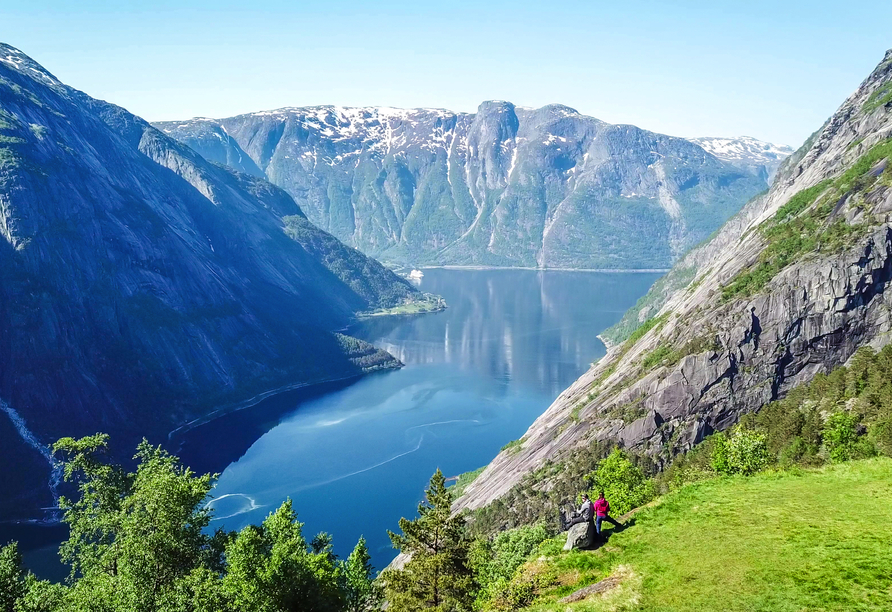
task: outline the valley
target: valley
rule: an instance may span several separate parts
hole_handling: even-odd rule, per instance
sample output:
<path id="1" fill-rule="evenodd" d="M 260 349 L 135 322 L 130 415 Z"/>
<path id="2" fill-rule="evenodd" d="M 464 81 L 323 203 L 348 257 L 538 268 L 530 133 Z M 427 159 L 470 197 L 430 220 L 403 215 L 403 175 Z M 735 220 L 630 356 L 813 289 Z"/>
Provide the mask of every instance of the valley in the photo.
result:
<path id="1" fill-rule="evenodd" d="M 217 99 L 207 111 L 222 116 L 150 122 L 68 85 L 18 48 L 0 42 L 0 602 L 0 612 L 412 612 L 798 610 L 883 612 L 892 604 L 889 532 L 892 485 L 892 156 L 892 49 L 798 149 L 749 137 L 676 137 L 593 117 L 561 104 L 525 106 L 477 95 L 459 111 L 427 107 L 304 105 L 312 80 L 290 79 L 307 65 L 265 73 L 290 46 L 213 59 L 211 91 L 239 91 L 239 103 Z M 687 59 L 669 75 L 700 86 L 685 95 L 697 121 L 671 121 L 672 84 L 654 71 L 675 49 L 651 50 L 647 58 L 650 90 L 612 117 L 662 117 L 663 125 L 714 126 L 716 117 L 760 111 L 755 82 L 733 72 L 739 52 Z M 807 57 L 770 83 L 787 94 L 814 80 Z M 390 93 L 429 77 L 400 69 L 375 72 Z M 605 98 L 581 76 L 592 59 L 560 58 L 577 71 L 564 81 Z M 244 61 L 268 80 L 228 83 Z M 697 103 L 724 81 L 726 108 Z M 315 34 L 303 26 L 287 32 L 301 43 Z M 611 56 L 610 71 L 628 61 L 626 49 Z M 184 53 L 183 37 L 157 45 Z M 168 108 L 188 108 L 189 87 Z M 340 68 L 326 57 L 317 79 Z M 821 106 L 800 95 L 796 112 Z M 182 56 L 170 78 L 193 68 Z M 619 97 L 639 78 L 627 73 Z M 482 88 L 494 97 L 516 90 Z"/>

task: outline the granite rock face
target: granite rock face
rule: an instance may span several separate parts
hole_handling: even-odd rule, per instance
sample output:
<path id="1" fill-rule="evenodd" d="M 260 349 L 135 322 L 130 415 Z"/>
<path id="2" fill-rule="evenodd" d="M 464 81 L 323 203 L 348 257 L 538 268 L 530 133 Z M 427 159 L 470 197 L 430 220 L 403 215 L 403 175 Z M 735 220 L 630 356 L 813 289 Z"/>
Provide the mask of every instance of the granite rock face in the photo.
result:
<path id="1" fill-rule="evenodd" d="M 532 110 L 501 101 L 483 102 L 474 114 L 428 109 L 309 107 L 260 112 L 224 119 L 200 119 L 159 123 L 155 126 L 214 161 L 265 177 L 291 194 L 314 223 L 367 254 L 396 263 L 633 269 L 669 267 L 687 249 L 706 238 L 755 194 L 767 188 L 766 155 L 782 158 L 784 152 L 766 143 L 749 142 L 751 150 L 731 139 L 722 147 L 741 153 L 731 163 L 710 153 L 695 142 L 653 133 L 628 125 L 611 125 L 558 104 Z"/>
<path id="2" fill-rule="evenodd" d="M 581 446 L 605 441 L 648 456 L 659 464 L 690 448 L 712 432 L 729 428 L 744 414 L 754 412 L 797 385 L 846 362 L 860 346 L 882 347 L 892 339 L 892 292 L 886 291 L 892 278 L 892 182 L 886 157 L 868 168 L 860 164 L 853 180 L 839 178 L 869 151 L 884 150 L 892 131 L 892 52 L 814 136 L 780 168 L 770 192 L 754 200 L 726 224 L 712 241 L 686 255 L 644 301 L 648 309 L 632 312 L 632 323 L 656 317 L 657 324 L 634 343 L 625 331 L 606 355 L 559 397 L 525 434 L 521 448 L 501 453 L 467 489 L 455 508 L 479 508 L 504 495 L 527 474 Z M 794 214 L 810 215 L 825 194 L 832 210 L 814 232 L 825 231 L 832 223 L 849 237 L 837 245 L 829 240 L 795 259 L 752 294 L 728 294 L 724 290 L 735 278 L 756 268 L 769 240 L 764 229 L 778 223 L 774 215 L 797 193 L 820 184 L 815 201 Z M 646 359 L 672 353 L 672 360 Z"/>
<path id="3" fill-rule="evenodd" d="M 128 458 L 140 436 L 160 442 L 170 430 L 221 406 L 242 402 L 272 389 L 358 375 L 367 370 L 400 365 L 389 355 L 355 339 L 333 333 L 350 322 L 356 312 L 395 305 L 418 294 L 414 288 L 388 270 L 312 225 L 288 194 L 263 179 L 216 165 L 124 110 L 67 87 L 20 51 L 0 44 L 0 382 L 0 466 L 0 517 L 33 517 L 37 507 L 51 505 L 45 446 L 63 436 L 78 436 L 102 431 L 112 434 L 115 448 Z"/>

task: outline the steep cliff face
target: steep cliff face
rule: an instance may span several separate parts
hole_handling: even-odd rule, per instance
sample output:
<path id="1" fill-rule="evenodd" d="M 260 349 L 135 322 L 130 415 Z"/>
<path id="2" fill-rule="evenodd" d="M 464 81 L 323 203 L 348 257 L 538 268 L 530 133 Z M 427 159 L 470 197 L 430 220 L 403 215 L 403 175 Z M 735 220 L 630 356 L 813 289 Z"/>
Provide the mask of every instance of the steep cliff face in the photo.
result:
<path id="1" fill-rule="evenodd" d="M 475 114 L 426 109 L 312 107 L 282 109 L 222 119 L 197 119 L 155 125 L 209 158 L 253 174 L 262 173 L 293 196 L 313 222 L 366 253 L 390 261 L 412 264 L 479 264 L 509 266 L 615 268 L 667 268 L 682 253 L 711 234 L 751 196 L 767 187 L 765 164 L 783 158 L 783 151 L 765 143 L 726 140 L 722 146 L 736 155 L 732 163 L 707 152 L 699 144 L 626 125 L 611 125 L 557 104 L 533 110 L 498 101 L 483 102 Z"/>
<path id="2" fill-rule="evenodd" d="M 59 437 L 108 431 L 127 452 L 140 435 L 159 441 L 168 430 L 221 405 L 240 402 L 278 387 L 357 375 L 369 369 L 399 365 L 389 354 L 332 331 L 344 327 L 357 311 L 393 306 L 418 294 L 407 282 L 309 223 L 291 197 L 266 181 L 213 164 L 126 111 L 67 87 L 17 49 L 0 44 L 0 380 L 0 421 L 0 490 L 0 517 L 32 515 L 35 507 L 52 503 L 46 484 L 50 469 L 41 447 Z"/>
<path id="3" fill-rule="evenodd" d="M 498 456 L 458 501 L 457 507 L 479 508 L 498 498 L 547 461 L 558 461 L 574 449 L 600 444 L 618 444 L 661 463 L 698 442 L 709 433 L 729 427 L 744 413 L 755 411 L 802 382 L 845 362 L 860 345 L 885 346 L 892 337 L 892 296 L 886 291 L 892 274 L 892 51 L 828 122 L 780 170 L 770 192 L 751 201 L 711 242 L 689 253 L 613 335 L 617 345 L 570 388 L 531 426 L 519 446 Z"/>

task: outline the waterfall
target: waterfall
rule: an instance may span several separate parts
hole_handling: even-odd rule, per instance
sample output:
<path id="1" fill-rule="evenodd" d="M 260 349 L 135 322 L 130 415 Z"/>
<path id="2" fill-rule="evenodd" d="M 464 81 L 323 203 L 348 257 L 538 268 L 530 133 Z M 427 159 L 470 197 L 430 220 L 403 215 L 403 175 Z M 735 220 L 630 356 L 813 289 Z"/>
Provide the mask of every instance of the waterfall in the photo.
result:
<path id="1" fill-rule="evenodd" d="M 48 486 L 53 497 L 54 506 L 48 519 L 58 521 L 58 502 L 59 496 L 58 491 L 62 478 L 62 466 L 55 461 L 49 446 L 41 444 L 32 431 L 29 430 L 23 418 L 6 402 L 0 399 L 0 410 L 6 413 L 15 428 L 25 443 L 33 448 L 44 457 L 50 466 L 51 471 Z"/>

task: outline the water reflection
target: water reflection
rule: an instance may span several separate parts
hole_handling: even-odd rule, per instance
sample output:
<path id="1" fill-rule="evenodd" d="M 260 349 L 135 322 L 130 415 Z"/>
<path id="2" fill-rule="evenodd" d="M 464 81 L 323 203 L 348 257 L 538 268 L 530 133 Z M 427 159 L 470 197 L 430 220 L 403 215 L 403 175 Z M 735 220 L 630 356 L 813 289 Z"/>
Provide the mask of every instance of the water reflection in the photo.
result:
<path id="1" fill-rule="evenodd" d="M 636 298 L 641 288 L 649 286 L 656 275 L 601 274 L 581 272 L 508 270 L 437 270 L 427 270 L 421 284 L 422 290 L 447 296 L 449 308 L 445 313 L 411 318 L 381 318 L 369 320 L 353 328 L 350 332 L 388 350 L 406 364 L 448 363 L 479 372 L 495 380 L 516 381 L 556 395 L 590 363 L 603 355 L 606 349 L 595 336 L 620 316 L 630 298 Z"/>

